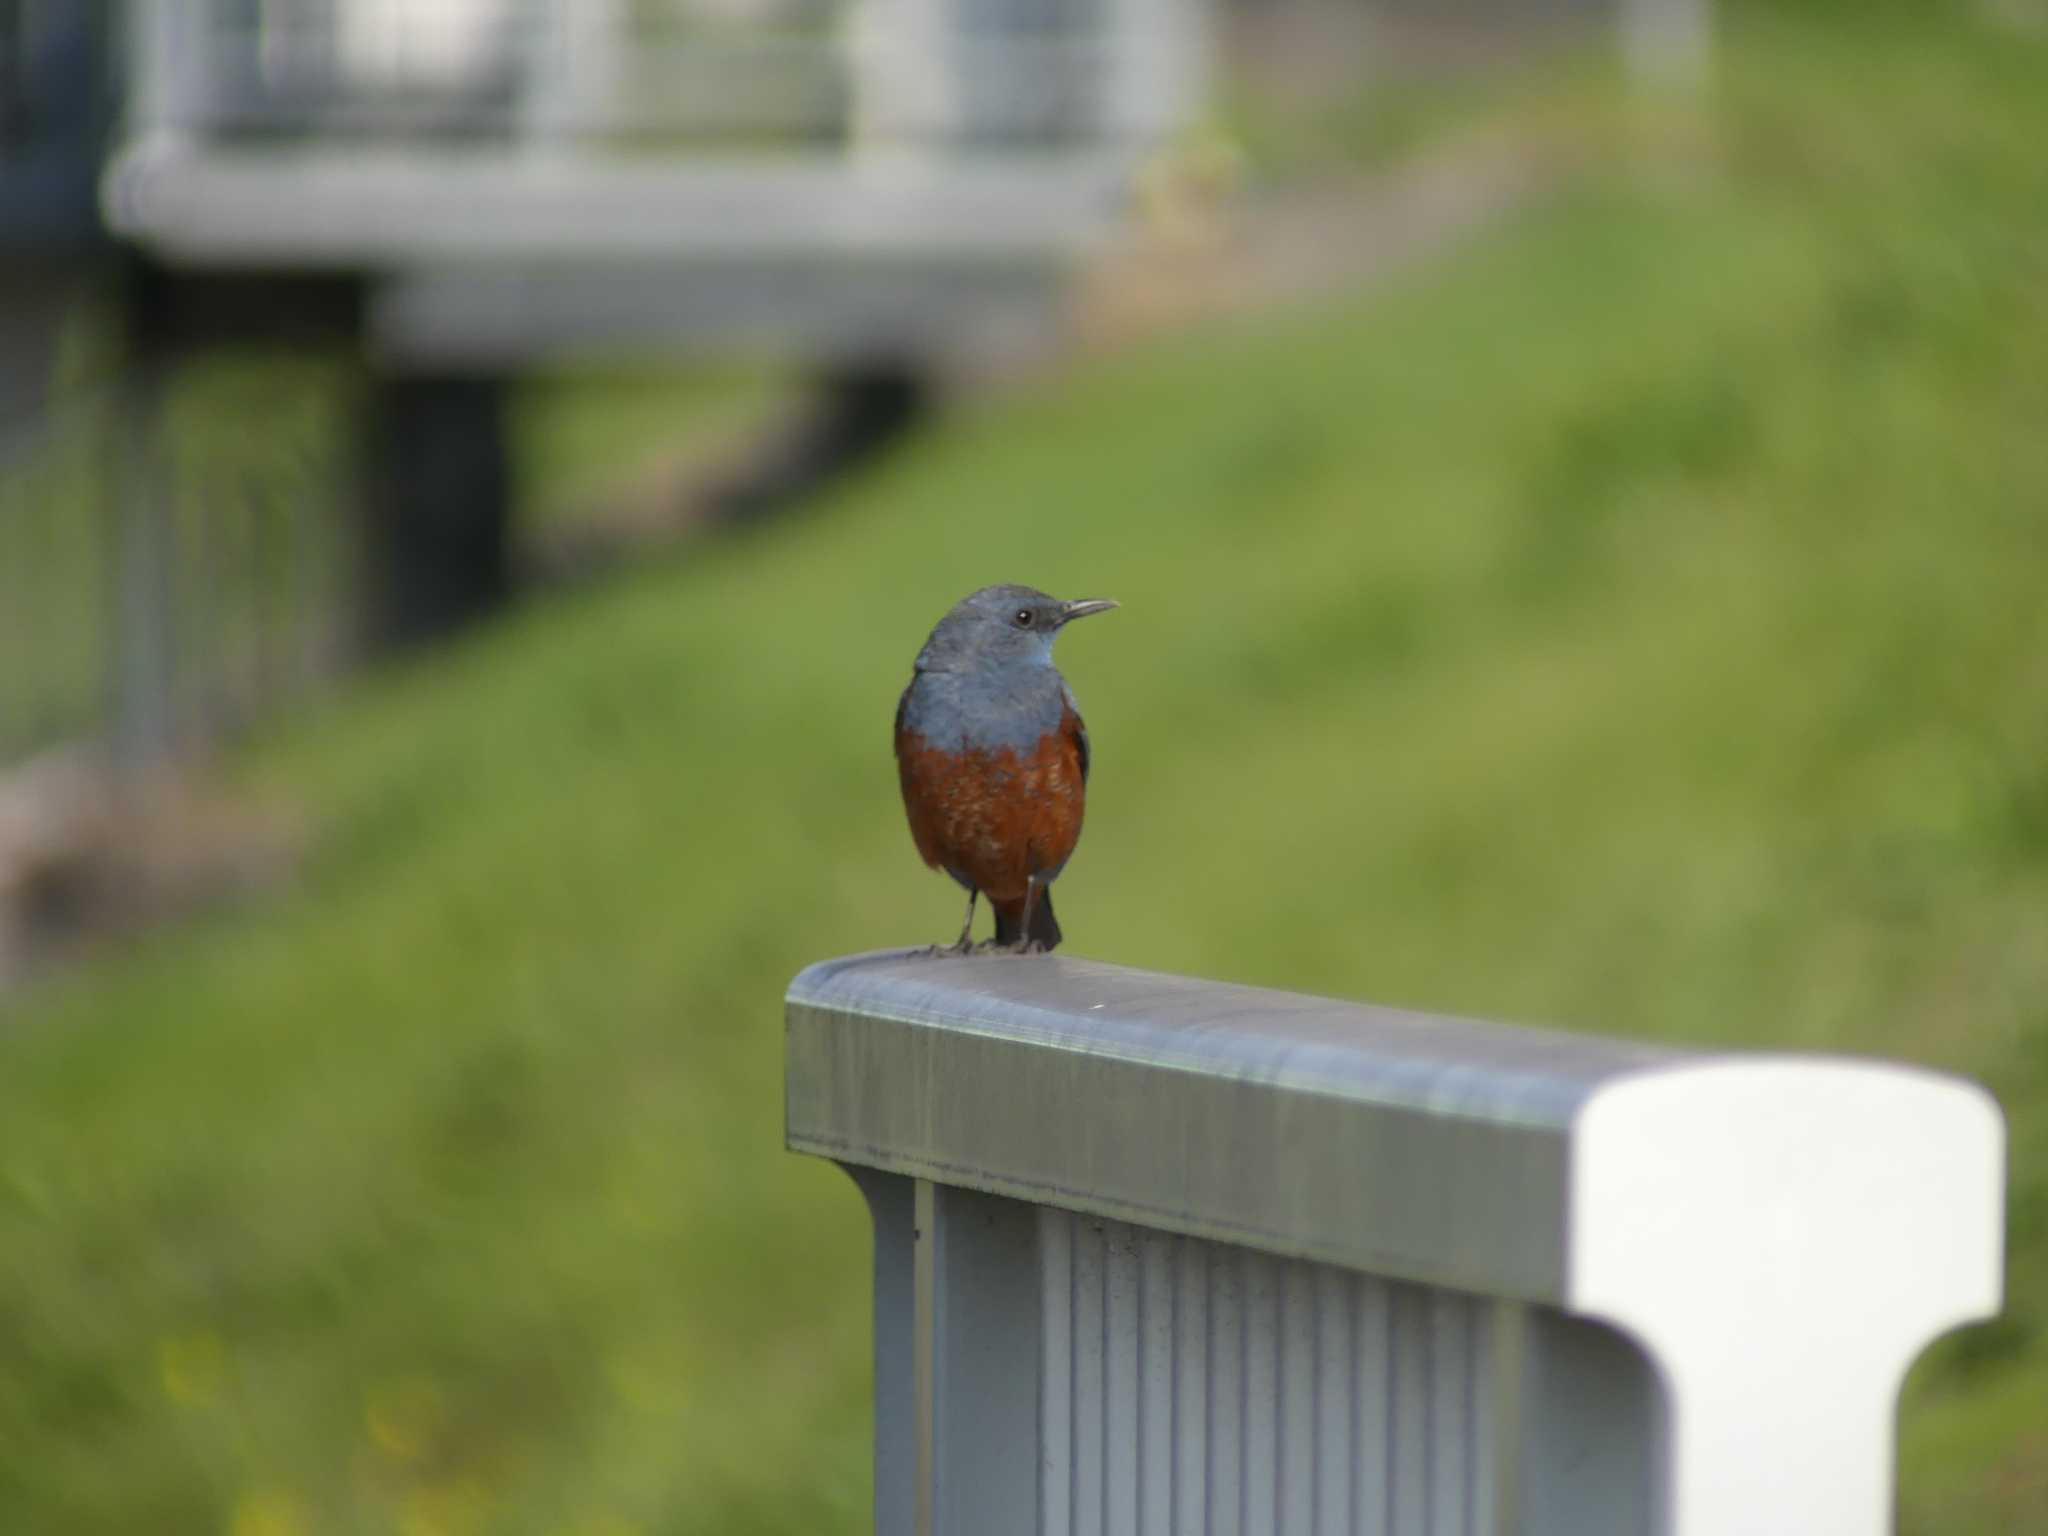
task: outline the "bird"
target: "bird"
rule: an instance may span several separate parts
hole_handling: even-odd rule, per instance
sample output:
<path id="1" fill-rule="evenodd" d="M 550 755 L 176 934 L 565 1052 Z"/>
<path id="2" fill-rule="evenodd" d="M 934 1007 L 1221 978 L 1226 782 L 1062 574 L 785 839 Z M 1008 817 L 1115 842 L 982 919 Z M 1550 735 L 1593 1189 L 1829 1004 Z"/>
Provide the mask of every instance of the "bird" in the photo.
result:
<path id="1" fill-rule="evenodd" d="M 967 912 L 957 943 L 931 952 L 961 955 L 976 952 L 972 934 L 977 899 L 986 895 L 995 916 L 995 936 L 984 949 L 1014 953 L 1052 951 L 1063 939 L 1048 889 L 1072 856 L 1080 837 L 1091 754 L 1089 737 L 1073 693 L 1052 661 L 1054 639 L 1069 622 L 1119 606 L 1109 598 L 1061 601 L 1027 585 L 985 586 L 959 601 L 937 622 L 920 652 L 895 714 L 894 744 L 904 805 L 914 844 L 926 864 L 947 874 L 968 892 Z"/>

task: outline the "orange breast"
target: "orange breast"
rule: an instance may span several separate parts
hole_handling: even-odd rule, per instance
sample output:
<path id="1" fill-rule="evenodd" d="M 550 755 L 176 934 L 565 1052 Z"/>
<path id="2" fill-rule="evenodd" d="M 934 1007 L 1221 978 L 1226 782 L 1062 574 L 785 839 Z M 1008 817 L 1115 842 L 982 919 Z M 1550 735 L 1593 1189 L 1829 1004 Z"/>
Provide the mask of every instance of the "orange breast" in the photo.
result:
<path id="1" fill-rule="evenodd" d="M 926 864 L 948 871 L 996 901 L 1021 900 L 1030 879 L 1050 880 L 1070 858 L 1081 833 L 1085 798 L 1078 720 L 1069 710 L 1060 730 L 1044 735 L 1027 754 L 1012 749 L 955 751 L 932 747 L 915 732 L 899 731 L 896 744 L 902 793 L 913 837 Z"/>

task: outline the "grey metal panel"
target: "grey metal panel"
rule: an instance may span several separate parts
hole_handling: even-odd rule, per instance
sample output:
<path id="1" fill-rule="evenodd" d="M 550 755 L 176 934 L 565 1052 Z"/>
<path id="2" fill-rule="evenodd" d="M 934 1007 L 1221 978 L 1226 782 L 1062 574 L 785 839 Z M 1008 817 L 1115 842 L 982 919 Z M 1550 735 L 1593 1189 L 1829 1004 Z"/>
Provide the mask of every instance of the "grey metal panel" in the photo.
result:
<path id="1" fill-rule="evenodd" d="M 1501 1395 L 1498 1368 L 1500 1353 L 1496 1338 L 1506 1304 L 1470 1307 L 1470 1352 L 1466 1406 L 1470 1466 L 1490 1469 L 1489 1475 L 1471 1477 L 1466 1484 L 1465 1524 L 1470 1536 L 1497 1536 L 1500 1519 L 1501 1484 L 1505 1478 L 1496 1426 L 1503 1415 L 1498 1404 Z"/>
<path id="2" fill-rule="evenodd" d="M 1573 1536 L 1648 1536 L 1664 1530 L 1662 1447 L 1667 1443 L 1668 1404 L 1654 1365 L 1629 1339 L 1612 1329 L 1541 1308 L 1531 1308 L 1526 1319 L 1517 1472 L 1517 1496 L 1508 1528 L 1516 1536 L 1547 1536 L 1568 1531 Z"/>
<path id="3" fill-rule="evenodd" d="M 973 1532 L 975 1536 L 1029 1536 L 1040 1529 L 1037 1459 L 1018 1450 L 1039 1443 L 1046 1418 L 1038 1383 L 1043 1363 L 1043 1337 L 1059 1323 L 1045 1317 L 1037 1211 L 1022 1204 L 858 1168 L 850 1170 L 867 1198 L 875 1228 L 875 1529 L 893 1533 Z"/>
<path id="4" fill-rule="evenodd" d="M 1105 1419 L 1119 1430 L 1105 1438 L 1104 1465 L 1103 1529 L 1109 1533 L 1130 1533 L 1137 1529 L 1143 1431 L 1140 1409 L 1139 1354 L 1142 1330 L 1141 1307 L 1140 1236 L 1138 1229 L 1119 1224 L 1105 1232 L 1104 1315 Z"/>
<path id="5" fill-rule="evenodd" d="M 1243 1286 L 1243 1400 L 1242 1527 L 1247 1533 L 1269 1530 L 1277 1514 L 1277 1479 L 1280 1320 L 1277 1261 L 1264 1254 L 1245 1252 L 1239 1255 Z"/>
<path id="6" fill-rule="evenodd" d="M 942 959 L 892 952 L 813 965 L 792 982 L 787 1005 L 787 1137 L 797 1149 L 1271 1251 L 1465 1290 L 1556 1303 L 1564 1300 L 1569 1136 L 1574 1111 L 1603 1081 L 1688 1058 L 1652 1048 L 1205 982 L 1058 957 Z"/>
<path id="7" fill-rule="evenodd" d="M 855 1166 L 848 1169 L 868 1202 L 874 1231 L 873 1310 L 874 1342 L 874 1518 L 876 1533 L 915 1531 L 918 1462 L 915 1433 L 917 1410 L 912 1341 L 915 1333 L 913 1180 Z"/>
<path id="8" fill-rule="evenodd" d="M 1140 1313 L 1139 1501 L 1136 1529 L 1142 1536 L 1171 1536 L 1175 1485 L 1175 1408 L 1176 1360 L 1175 1310 L 1178 1240 L 1170 1235 L 1147 1229 L 1142 1231 L 1142 1293 Z"/>
<path id="9" fill-rule="evenodd" d="M 1210 1331 L 1208 1310 L 1210 1245 L 1176 1239 L 1174 1270 L 1175 1405 L 1172 1532 L 1177 1536 L 1205 1536 L 1208 1531 L 1205 1508 L 1210 1443 L 1207 1408 L 1210 1368 Z"/>
<path id="10" fill-rule="evenodd" d="M 1429 1525 L 1432 1536 L 1467 1536 L 1470 1494 L 1475 1478 L 1471 1429 L 1474 1309 L 1466 1299 L 1436 1292 L 1427 1298 L 1430 1375 L 1430 1399 L 1428 1411 Z"/>
<path id="11" fill-rule="evenodd" d="M 1043 1536 L 1068 1536 L 1072 1529 L 1071 1488 L 1074 1476 L 1072 1453 L 1076 1440 L 1073 1424 L 1073 1240 L 1075 1224 L 1066 1213 L 1040 1207 L 1039 1211 L 1042 1293 L 1039 1457 L 1039 1525 Z"/>
<path id="12" fill-rule="evenodd" d="M 1354 1433 L 1356 1406 L 1354 1387 L 1358 1372 L 1355 1363 L 1356 1285 L 1352 1276 L 1327 1266 L 1313 1266 L 1311 1271 L 1317 1292 L 1315 1307 L 1316 1394 L 1314 1416 L 1314 1536 L 1350 1536 L 1357 1528 L 1353 1479 L 1357 1461 Z"/>
<path id="13" fill-rule="evenodd" d="M 1351 1484 L 1357 1536 L 1387 1536 L 1393 1528 L 1393 1424 L 1390 1417 L 1394 1363 L 1392 1287 L 1385 1281 L 1364 1277 L 1353 1281 L 1354 1357 L 1352 1397 L 1356 1447 Z"/>
<path id="14" fill-rule="evenodd" d="M 1206 1409 L 1209 1458 L 1205 1505 L 1211 1536 L 1254 1536 L 1243 1526 L 1245 1381 L 1244 1374 L 1245 1335 L 1242 1250 L 1219 1250 L 1208 1255 L 1209 1374 Z"/>
<path id="15" fill-rule="evenodd" d="M 1038 1269 L 1038 1212 L 1015 1202 L 924 1184 L 917 1243 L 930 1254 L 932 1307 L 929 1320 L 933 1365 L 931 1396 L 934 1530 L 988 1536 L 1027 1536 L 1036 1529 L 1037 1474 L 1033 1459 L 1016 1453 L 1040 1434 L 1040 1396 L 1031 1387 L 1040 1364 L 1042 1286 Z"/>
<path id="16" fill-rule="evenodd" d="M 1389 1322 L 1390 1368 L 1387 1380 L 1387 1420 L 1390 1428 L 1387 1474 L 1388 1531 L 1400 1535 L 1430 1531 L 1429 1474 L 1430 1436 L 1435 1424 L 1429 1412 L 1431 1391 L 1428 1298 L 1421 1289 L 1405 1285 L 1389 1286 Z"/>
<path id="17" fill-rule="evenodd" d="M 1317 1459 L 1322 1447 L 1316 1424 L 1320 1367 L 1316 1354 L 1320 1299 L 1315 1284 L 1315 1267 L 1297 1261 L 1283 1264 L 1279 1277 L 1277 1479 L 1278 1525 L 1284 1531 L 1307 1533 L 1316 1529 Z"/>
<path id="18" fill-rule="evenodd" d="M 913 1185 L 913 1327 L 911 1346 L 913 1389 L 913 1417 L 912 1440 L 915 1450 L 913 1506 L 916 1536 L 932 1536 L 935 1518 L 937 1377 L 936 1324 L 939 1279 L 930 1239 L 937 1225 L 935 1198 L 937 1186 L 920 1179 Z"/>
<path id="19" fill-rule="evenodd" d="M 1478 1426 L 1495 1412 L 1494 1394 L 1516 1389 L 1493 1372 L 1489 1345 L 1492 1302 L 1442 1290 L 1385 1284 L 1329 1266 L 1277 1260 L 1257 1252 L 1042 1207 L 1038 1230 L 1045 1378 L 1039 1400 L 1040 1532 L 1176 1531 L 1232 1536 L 1494 1536 L 1494 1527 L 1476 1525 L 1477 1511 L 1497 1508 L 1495 1442 Z M 1405 1431 L 1391 1465 L 1384 1436 L 1398 1421 Z"/>
<path id="20" fill-rule="evenodd" d="M 1111 1432 L 1104 1416 L 1104 1226 L 1098 1222 L 1073 1223 L 1069 1310 L 1072 1406 L 1070 1417 L 1073 1440 L 1067 1456 L 1073 1479 L 1068 1494 L 1072 1536 L 1103 1536 L 1103 1476 L 1106 1436 Z"/>

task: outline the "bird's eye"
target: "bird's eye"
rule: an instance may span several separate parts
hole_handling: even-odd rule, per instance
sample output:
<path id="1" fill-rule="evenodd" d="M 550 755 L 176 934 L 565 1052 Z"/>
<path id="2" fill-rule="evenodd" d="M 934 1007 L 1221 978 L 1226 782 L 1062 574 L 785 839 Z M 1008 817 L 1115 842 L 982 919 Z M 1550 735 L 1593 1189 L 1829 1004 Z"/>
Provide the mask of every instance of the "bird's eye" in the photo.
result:
<path id="1" fill-rule="evenodd" d="M 1031 628 L 1035 619 L 1032 609 L 1024 608 L 1018 610 L 1014 617 L 1015 624 L 1021 628 Z"/>

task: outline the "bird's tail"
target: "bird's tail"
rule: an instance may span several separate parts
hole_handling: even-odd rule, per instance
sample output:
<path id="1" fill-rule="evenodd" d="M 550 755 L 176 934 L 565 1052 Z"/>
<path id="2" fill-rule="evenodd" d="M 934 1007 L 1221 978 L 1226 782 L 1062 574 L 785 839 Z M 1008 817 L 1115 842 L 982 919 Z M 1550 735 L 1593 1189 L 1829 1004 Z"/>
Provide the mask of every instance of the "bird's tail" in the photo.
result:
<path id="1" fill-rule="evenodd" d="M 1028 935 L 1022 927 L 1023 903 L 995 908 L 995 940 L 1000 945 L 1013 945 L 1026 936 L 1048 952 L 1061 942 L 1063 936 L 1053 910 L 1050 887 L 1039 889 L 1032 907 Z"/>

